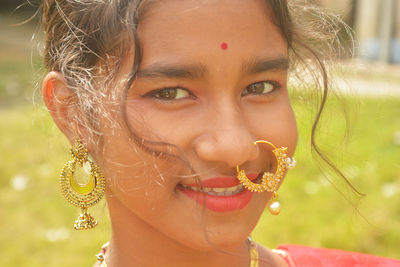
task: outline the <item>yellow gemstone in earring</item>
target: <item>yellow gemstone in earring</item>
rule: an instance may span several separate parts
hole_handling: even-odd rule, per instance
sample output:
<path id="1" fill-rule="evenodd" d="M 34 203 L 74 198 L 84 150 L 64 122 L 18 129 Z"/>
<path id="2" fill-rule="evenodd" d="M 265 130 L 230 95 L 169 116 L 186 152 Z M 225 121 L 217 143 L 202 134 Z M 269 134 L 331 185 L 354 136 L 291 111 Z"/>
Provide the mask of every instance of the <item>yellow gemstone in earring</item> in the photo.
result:
<path id="1" fill-rule="evenodd" d="M 96 185 L 95 182 L 95 175 L 90 175 L 90 179 L 88 183 L 86 184 L 79 184 L 75 179 L 73 175 L 71 175 L 69 180 L 71 188 L 76 192 L 82 195 L 87 195 L 91 193 L 94 189 Z M 92 162 L 91 167 L 92 168 L 94 168 L 93 164 Z"/>

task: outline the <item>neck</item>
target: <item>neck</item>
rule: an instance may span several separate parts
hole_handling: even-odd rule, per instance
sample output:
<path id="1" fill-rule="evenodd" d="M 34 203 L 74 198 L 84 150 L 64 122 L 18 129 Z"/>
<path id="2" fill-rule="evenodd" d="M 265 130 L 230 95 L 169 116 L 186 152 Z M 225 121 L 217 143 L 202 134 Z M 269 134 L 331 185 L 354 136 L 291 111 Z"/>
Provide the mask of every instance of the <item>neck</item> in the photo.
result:
<path id="1" fill-rule="evenodd" d="M 165 235 L 133 214 L 115 198 L 108 201 L 112 226 L 112 235 L 109 247 L 106 254 L 107 258 L 107 263 L 109 267 L 119 266 L 120 267 L 163 266 L 167 267 L 194 266 L 206 266 L 210 267 L 219 266 L 246 267 L 250 265 L 249 246 L 247 239 L 234 246 L 226 248 L 218 248 L 210 244 L 209 250 L 197 250 L 189 247 Z"/>

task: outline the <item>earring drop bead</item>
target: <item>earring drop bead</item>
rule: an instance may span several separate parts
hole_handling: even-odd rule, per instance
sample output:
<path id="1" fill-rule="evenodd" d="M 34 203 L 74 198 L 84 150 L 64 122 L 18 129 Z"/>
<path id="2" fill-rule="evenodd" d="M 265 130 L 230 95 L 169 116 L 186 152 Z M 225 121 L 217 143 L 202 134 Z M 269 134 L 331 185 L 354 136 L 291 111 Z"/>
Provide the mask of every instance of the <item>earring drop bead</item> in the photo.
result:
<path id="1" fill-rule="evenodd" d="M 271 213 L 271 214 L 275 215 L 279 215 L 280 213 L 281 205 L 280 207 L 280 202 L 279 202 L 275 200 L 276 201 L 274 201 L 270 204 L 268 208 Z"/>

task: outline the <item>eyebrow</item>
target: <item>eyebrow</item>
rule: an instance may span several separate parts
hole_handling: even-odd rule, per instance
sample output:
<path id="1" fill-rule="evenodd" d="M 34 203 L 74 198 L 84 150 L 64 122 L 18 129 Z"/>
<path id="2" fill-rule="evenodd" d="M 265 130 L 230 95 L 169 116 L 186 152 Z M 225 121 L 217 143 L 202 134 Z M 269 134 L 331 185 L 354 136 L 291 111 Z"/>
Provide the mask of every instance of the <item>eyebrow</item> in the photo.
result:
<path id="1" fill-rule="evenodd" d="M 204 77 L 207 73 L 207 69 L 205 65 L 199 64 L 194 65 L 174 64 L 156 63 L 138 71 L 136 76 L 139 78 L 182 78 L 193 79 L 200 78 Z"/>
<path id="2" fill-rule="evenodd" d="M 202 64 L 189 65 L 181 64 L 176 64 L 156 63 L 154 64 L 142 69 L 139 69 L 136 75 L 138 79 L 139 78 L 174 78 L 197 79 L 202 78 L 206 76 L 208 72 L 207 67 Z M 257 58 L 247 62 L 242 66 L 242 70 L 246 73 L 251 74 L 255 74 L 273 70 L 287 70 L 289 67 L 289 62 L 288 58 L 262 59 Z"/>
<path id="3" fill-rule="evenodd" d="M 254 74 L 261 73 L 266 71 L 279 70 L 288 70 L 289 66 L 289 62 L 288 58 L 284 57 L 280 58 L 272 59 L 262 59 L 256 58 L 244 64 L 243 65 L 243 71 L 249 74 Z"/>

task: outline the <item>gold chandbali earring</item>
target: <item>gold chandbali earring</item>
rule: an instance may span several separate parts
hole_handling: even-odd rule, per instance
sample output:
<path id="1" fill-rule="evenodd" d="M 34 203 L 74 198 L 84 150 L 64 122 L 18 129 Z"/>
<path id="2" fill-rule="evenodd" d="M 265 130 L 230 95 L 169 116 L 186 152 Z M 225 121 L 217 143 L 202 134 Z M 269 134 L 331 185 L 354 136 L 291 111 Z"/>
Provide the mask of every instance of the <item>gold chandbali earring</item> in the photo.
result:
<path id="1" fill-rule="evenodd" d="M 288 169 L 291 169 L 295 167 L 296 161 L 292 158 L 287 157 L 287 147 L 282 147 L 278 148 L 270 142 L 262 140 L 254 141 L 254 145 L 261 143 L 263 143 L 271 146 L 274 150 L 272 151 L 275 156 L 277 161 L 277 165 L 275 174 L 268 172 L 264 172 L 262 176 L 260 184 L 253 183 L 246 175 L 244 170 L 240 170 L 237 165 L 238 178 L 241 184 L 248 190 L 252 192 L 262 192 L 267 191 L 273 193 L 273 196 L 271 200 L 268 208 L 270 212 L 274 215 L 278 215 L 280 212 L 280 204 L 277 200 L 278 196 L 277 192 L 279 185 L 281 181 L 285 175 Z"/>
<path id="2" fill-rule="evenodd" d="M 60 182 L 62 193 L 69 203 L 80 208 L 81 208 L 82 213 L 75 222 L 74 227 L 77 230 L 93 229 L 97 224 L 97 222 L 92 215 L 87 212 L 88 208 L 98 203 L 104 195 L 105 183 L 105 179 L 103 174 L 100 169 L 95 163 L 88 159 L 88 152 L 80 140 L 81 139 L 76 139 L 76 140 L 70 151 L 72 156 L 72 160 L 67 162 L 62 169 L 60 177 Z M 86 161 L 90 166 L 90 178 L 88 184 L 79 184 L 75 179 L 74 175 L 78 164 L 81 168 Z"/>

